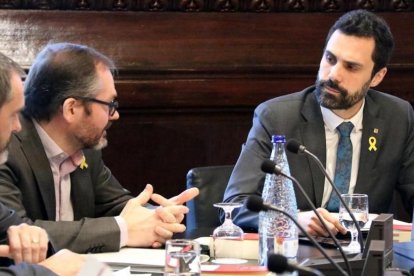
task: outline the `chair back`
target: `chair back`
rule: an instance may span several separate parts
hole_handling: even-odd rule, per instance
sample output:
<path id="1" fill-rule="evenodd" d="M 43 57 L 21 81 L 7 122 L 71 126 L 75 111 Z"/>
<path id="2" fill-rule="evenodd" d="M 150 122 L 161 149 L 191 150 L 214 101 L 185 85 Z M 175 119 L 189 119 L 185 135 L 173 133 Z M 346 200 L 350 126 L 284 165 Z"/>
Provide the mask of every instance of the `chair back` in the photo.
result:
<path id="1" fill-rule="evenodd" d="M 221 166 L 217 166 L 199 167 L 191 169 L 187 174 L 187 188 L 197 187 L 200 191 L 200 195 L 188 202 L 187 205 L 191 211 L 186 216 L 186 223 L 187 231 L 193 231 L 194 229 L 205 228 L 215 228 L 221 224 L 219 216 L 219 209 L 213 206 L 214 203 L 222 202 L 224 193 L 232 171 L 234 166 L 232 165 L 225 165 Z"/>

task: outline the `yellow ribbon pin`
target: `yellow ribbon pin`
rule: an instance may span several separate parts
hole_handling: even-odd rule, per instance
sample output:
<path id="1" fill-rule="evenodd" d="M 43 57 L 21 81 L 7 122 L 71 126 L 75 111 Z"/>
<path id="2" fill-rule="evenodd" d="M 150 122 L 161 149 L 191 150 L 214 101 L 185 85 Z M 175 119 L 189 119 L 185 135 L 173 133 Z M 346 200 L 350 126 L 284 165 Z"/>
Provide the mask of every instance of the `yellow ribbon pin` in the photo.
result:
<path id="1" fill-rule="evenodd" d="M 88 168 L 88 164 L 86 163 L 86 159 L 84 155 L 81 162 L 81 164 L 79 166 L 82 170 Z"/>
<path id="2" fill-rule="evenodd" d="M 376 138 L 374 136 L 370 136 L 372 137 L 369 137 L 369 151 L 373 151 L 371 150 L 377 151 L 376 142 Z"/>

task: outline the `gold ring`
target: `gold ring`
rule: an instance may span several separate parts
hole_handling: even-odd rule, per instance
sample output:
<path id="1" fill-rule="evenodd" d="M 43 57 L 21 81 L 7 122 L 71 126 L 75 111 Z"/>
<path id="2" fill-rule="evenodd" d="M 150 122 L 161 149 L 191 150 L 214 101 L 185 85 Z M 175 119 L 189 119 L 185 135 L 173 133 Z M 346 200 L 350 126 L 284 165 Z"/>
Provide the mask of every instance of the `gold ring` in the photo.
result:
<path id="1" fill-rule="evenodd" d="M 38 244 L 39 242 L 39 240 L 34 238 L 33 237 L 31 242 L 34 244 Z"/>

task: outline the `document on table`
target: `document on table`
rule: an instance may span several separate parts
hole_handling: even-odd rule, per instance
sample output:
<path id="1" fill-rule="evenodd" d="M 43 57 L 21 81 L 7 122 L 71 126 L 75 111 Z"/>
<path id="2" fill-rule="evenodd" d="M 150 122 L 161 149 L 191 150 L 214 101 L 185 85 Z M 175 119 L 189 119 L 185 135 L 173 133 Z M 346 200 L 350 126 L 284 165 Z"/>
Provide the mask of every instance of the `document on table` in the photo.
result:
<path id="1" fill-rule="evenodd" d="M 119 252 L 99 253 L 94 254 L 90 254 L 95 258 L 104 263 L 108 264 L 112 269 L 117 270 L 130 266 L 131 268 L 131 272 L 141 272 L 158 273 L 162 273 L 164 268 L 165 256 L 165 249 L 155 249 L 133 248 L 122 248 Z"/>

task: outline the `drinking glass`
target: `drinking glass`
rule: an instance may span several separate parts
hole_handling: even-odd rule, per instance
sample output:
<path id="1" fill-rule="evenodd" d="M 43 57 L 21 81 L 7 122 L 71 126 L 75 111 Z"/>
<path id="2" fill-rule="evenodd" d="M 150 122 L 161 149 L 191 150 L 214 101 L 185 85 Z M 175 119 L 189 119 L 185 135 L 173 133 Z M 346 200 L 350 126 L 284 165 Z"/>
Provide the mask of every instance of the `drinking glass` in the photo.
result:
<path id="1" fill-rule="evenodd" d="M 368 196 L 365 194 L 342 194 L 341 197 L 350 210 L 353 214 L 360 228 L 363 228 L 368 221 L 369 216 L 368 205 Z M 351 217 L 341 202 L 340 201 L 339 218 L 340 222 L 346 229 L 350 231 L 351 235 L 351 241 L 349 245 L 342 248 L 345 252 L 350 253 L 359 253 L 361 249 L 361 246 L 358 240 L 358 233 L 357 228 Z"/>
<path id="2" fill-rule="evenodd" d="M 216 228 L 213 232 L 213 238 L 214 254 L 215 260 L 212 262 L 218 262 L 225 263 L 226 261 L 231 262 L 238 262 L 234 259 L 224 258 L 220 261 L 217 257 L 217 248 L 224 248 L 222 241 L 229 240 L 243 240 L 244 231 L 238 226 L 233 223 L 231 214 L 234 209 L 243 206 L 243 203 L 230 202 L 228 203 L 218 203 L 212 204 L 216 207 L 220 208 L 224 211 L 225 217 L 223 224 Z"/>
<path id="3" fill-rule="evenodd" d="M 197 241 L 182 239 L 175 239 L 166 241 L 165 250 L 165 265 L 164 276 L 197 276 L 201 275 L 200 254 L 200 246 Z"/>

